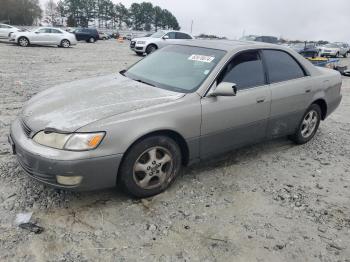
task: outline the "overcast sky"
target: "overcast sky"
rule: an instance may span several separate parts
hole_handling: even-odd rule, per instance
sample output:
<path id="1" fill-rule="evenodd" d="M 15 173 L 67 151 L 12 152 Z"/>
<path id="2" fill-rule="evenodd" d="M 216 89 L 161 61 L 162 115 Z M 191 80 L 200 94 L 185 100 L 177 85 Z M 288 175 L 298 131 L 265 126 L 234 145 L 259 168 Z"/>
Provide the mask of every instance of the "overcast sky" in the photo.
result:
<path id="1" fill-rule="evenodd" d="M 200 33 L 214 34 L 234 39 L 241 37 L 244 31 L 246 35 L 251 34 L 281 36 L 288 39 L 343 41 L 350 42 L 350 0 L 146 0 L 169 10 L 178 18 L 182 30 L 189 32 L 191 27 L 191 21 L 194 21 L 193 32 L 194 36 Z M 144 0 L 113 0 L 115 3 L 121 2 L 128 7 L 134 2 L 143 2 Z M 47 0 L 41 0 L 42 3 Z"/>
<path id="2" fill-rule="evenodd" d="M 333 41 L 350 41 L 350 0 L 150 0 L 152 3 L 168 9 L 177 17 L 183 30 L 190 31 L 191 22 L 192 18 L 194 21 L 193 34 L 206 33 L 210 33 L 228 37 L 233 39 L 241 37 L 244 30 L 246 35 L 251 34 L 281 36 L 290 39 L 298 39 L 319 40 L 323 39 Z M 142 2 L 142 0 L 128 0 L 116 1 L 113 2 L 121 2 L 127 6 L 134 2 Z"/>

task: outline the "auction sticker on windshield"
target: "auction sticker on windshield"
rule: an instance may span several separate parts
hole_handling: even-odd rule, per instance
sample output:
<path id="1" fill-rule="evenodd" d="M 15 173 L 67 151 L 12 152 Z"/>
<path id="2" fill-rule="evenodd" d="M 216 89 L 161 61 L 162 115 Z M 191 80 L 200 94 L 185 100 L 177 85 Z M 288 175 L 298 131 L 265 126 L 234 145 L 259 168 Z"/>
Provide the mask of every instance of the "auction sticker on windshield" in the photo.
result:
<path id="1" fill-rule="evenodd" d="M 189 60 L 201 62 L 207 63 L 211 63 L 215 58 L 216 57 L 201 55 L 196 55 L 195 54 L 191 55 L 188 59 Z"/>

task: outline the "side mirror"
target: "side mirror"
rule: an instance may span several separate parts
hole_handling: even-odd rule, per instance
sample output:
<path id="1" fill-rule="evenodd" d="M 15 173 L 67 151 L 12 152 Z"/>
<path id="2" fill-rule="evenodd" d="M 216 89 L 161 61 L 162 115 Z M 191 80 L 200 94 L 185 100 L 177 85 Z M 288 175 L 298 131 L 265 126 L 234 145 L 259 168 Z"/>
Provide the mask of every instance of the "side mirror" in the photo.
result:
<path id="1" fill-rule="evenodd" d="M 169 37 L 170 36 L 166 35 L 164 36 L 163 37 L 164 41 L 165 40 L 169 39 Z"/>
<path id="2" fill-rule="evenodd" d="M 236 84 L 232 83 L 225 82 L 221 82 L 209 95 L 214 97 L 221 96 L 236 96 L 237 92 L 237 89 Z"/>

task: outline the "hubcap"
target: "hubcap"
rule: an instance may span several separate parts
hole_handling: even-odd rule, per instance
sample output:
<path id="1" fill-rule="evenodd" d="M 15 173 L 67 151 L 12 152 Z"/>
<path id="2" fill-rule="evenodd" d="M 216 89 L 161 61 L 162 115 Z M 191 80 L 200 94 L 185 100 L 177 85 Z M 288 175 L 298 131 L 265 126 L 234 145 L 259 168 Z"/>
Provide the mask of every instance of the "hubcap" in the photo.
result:
<path id="1" fill-rule="evenodd" d="M 63 41 L 62 45 L 64 46 L 62 47 L 69 47 L 69 42 L 67 41 Z"/>
<path id="2" fill-rule="evenodd" d="M 20 45 L 23 46 L 27 46 L 28 42 L 25 38 L 21 38 L 23 39 L 20 39 Z"/>
<path id="3" fill-rule="evenodd" d="M 318 114 L 316 111 L 312 110 L 306 115 L 302 123 L 301 134 L 304 138 L 308 138 L 312 135 L 315 130 L 318 120 Z"/>
<path id="4" fill-rule="evenodd" d="M 168 179 L 169 179 L 172 172 L 173 166 L 173 161 L 171 153 L 163 147 L 156 146 L 149 149 L 142 153 L 135 163 L 133 169 L 133 177 L 136 184 L 143 189 L 151 189 L 156 188 L 160 186 Z"/>

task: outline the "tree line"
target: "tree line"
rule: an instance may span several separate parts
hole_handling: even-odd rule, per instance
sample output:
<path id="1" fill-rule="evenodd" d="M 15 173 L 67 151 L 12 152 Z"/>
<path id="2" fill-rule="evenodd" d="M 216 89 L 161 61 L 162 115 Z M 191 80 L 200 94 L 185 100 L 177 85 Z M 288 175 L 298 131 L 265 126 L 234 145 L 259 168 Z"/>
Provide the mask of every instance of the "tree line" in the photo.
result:
<path id="1" fill-rule="evenodd" d="M 20 25 L 32 25 L 40 20 L 42 16 L 42 10 L 39 3 L 39 0 L 0 0 L 0 22 L 11 24 Z"/>
<path id="2" fill-rule="evenodd" d="M 95 21 L 98 27 L 113 28 L 119 28 L 126 27 L 135 30 L 143 30 L 148 31 L 153 30 L 157 30 L 158 28 L 179 30 L 180 27 L 176 18 L 171 12 L 158 6 L 153 6 L 151 2 L 134 3 L 128 8 L 121 3 L 114 4 L 111 0 L 60 0 L 57 5 L 57 17 L 63 17 L 67 19 L 67 25 L 71 27 L 87 27 L 89 23 Z M 55 21 L 51 15 L 52 24 L 61 22 L 59 20 Z M 52 4 L 53 0 L 49 0 L 47 3 L 47 7 Z"/>
<path id="3" fill-rule="evenodd" d="M 61 26 L 65 23 L 70 27 L 87 27 L 90 23 L 94 23 L 97 27 L 112 28 L 126 28 L 136 30 L 143 30 L 148 31 L 162 29 L 170 29 L 179 30 L 180 26 L 175 16 L 169 10 L 156 6 L 149 2 L 134 3 L 128 8 L 121 3 L 114 4 L 111 0 L 61 0 L 57 2 L 53 0 L 48 0 L 45 4 L 45 11 L 40 8 L 39 0 L 1 0 L 0 9 L 0 22 L 3 22 L 16 25 L 28 25 L 39 24 L 42 18 L 44 22 L 57 26 Z"/>

